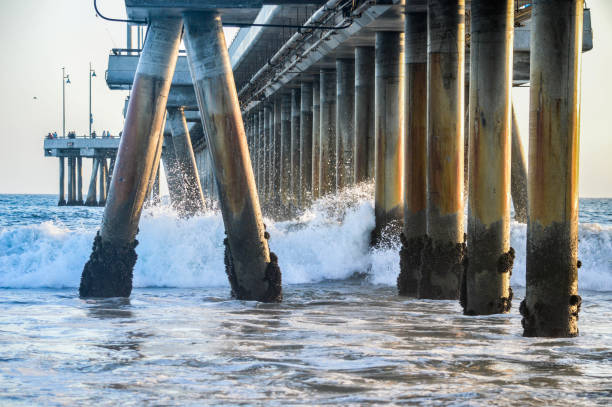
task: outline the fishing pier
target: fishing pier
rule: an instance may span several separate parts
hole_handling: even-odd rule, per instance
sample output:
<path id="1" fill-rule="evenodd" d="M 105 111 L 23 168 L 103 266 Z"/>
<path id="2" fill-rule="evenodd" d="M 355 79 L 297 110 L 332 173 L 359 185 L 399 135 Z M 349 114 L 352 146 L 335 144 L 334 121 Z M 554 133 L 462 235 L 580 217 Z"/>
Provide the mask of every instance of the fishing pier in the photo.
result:
<path id="1" fill-rule="evenodd" d="M 157 180 L 160 159 L 164 166 L 173 205 L 182 216 L 193 216 L 215 200 L 222 213 L 226 232 L 225 265 L 234 298 L 271 302 L 282 301 L 281 270 L 269 244 L 262 215 L 284 220 L 300 213 L 319 197 L 334 194 L 357 183 L 371 181 L 375 183 L 373 246 L 385 233 L 402 242 L 398 293 L 419 298 L 459 300 L 466 315 L 508 313 L 513 297 L 510 280 L 515 253 L 510 244 L 511 204 L 517 221 L 527 223 L 527 292 L 520 308 L 525 336 L 569 337 L 577 335 L 580 298 L 577 285 L 578 166 L 581 54 L 593 47 L 589 11 L 582 0 L 404 0 L 239 0 L 220 3 L 208 0 L 125 0 L 128 20 L 115 20 L 126 25 L 126 48 L 111 50 L 106 78 L 109 88 L 131 90 L 121 140 L 45 140 L 45 154 L 60 158 L 60 192 L 63 188 L 64 159 L 68 157 L 69 203 L 80 200 L 80 181 L 74 194 L 74 173 L 79 178 L 82 157 L 93 157 L 103 179 L 109 179 L 102 224 L 81 278 L 81 297 L 130 296 L 140 213 Z M 520 135 L 510 93 L 515 86 L 530 86 L 530 134 Z M 240 27 L 229 49 L 222 26 Z M 529 158 L 523 151 L 521 137 L 529 137 Z"/>

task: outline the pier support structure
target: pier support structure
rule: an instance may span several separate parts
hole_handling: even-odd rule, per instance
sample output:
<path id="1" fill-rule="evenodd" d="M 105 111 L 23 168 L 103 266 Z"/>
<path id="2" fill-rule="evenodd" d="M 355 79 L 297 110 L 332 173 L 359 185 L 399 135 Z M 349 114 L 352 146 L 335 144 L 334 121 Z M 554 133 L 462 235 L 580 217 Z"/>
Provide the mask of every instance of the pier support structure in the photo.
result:
<path id="1" fill-rule="evenodd" d="M 181 185 L 183 192 L 183 199 L 179 207 L 179 212 L 184 216 L 193 216 L 205 210 L 205 201 L 201 186 L 197 167 L 190 136 L 187 124 L 183 110 L 178 108 L 168 108 L 167 118 L 172 132 L 172 140 L 176 157 L 177 169 L 181 175 L 182 180 Z"/>
<path id="2" fill-rule="evenodd" d="M 280 145 L 281 149 L 280 154 L 280 179 L 281 201 L 284 212 L 289 208 L 290 193 L 291 148 L 291 96 L 288 92 L 281 95 L 281 136 Z"/>
<path id="3" fill-rule="evenodd" d="M 336 191 L 336 153 L 336 72 L 332 69 L 320 69 L 320 140 L 319 147 L 320 151 L 319 158 L 319 195 L 323 196 Z"/>
<path id="4" fill-rule="evenodd" d="M 307 205 L 311 202 L 312 180 L 312 155 L 313 133 L 313 87 L 312 82 L 301 82 L 301 89 L 300 139 L 300 176 L 299 189 L 300 201 L 303 206 Z"/>
<path id="5" fill-rule="evenodd" d="M 59 157 L 59 191 L 58 206 L 65 206 L 66 204 L 65 193 L 65 161 L 64 157 Z"/>
<path id="6" fill-rule="evenodd" d="M 106 163 L 106 158 L 99 158 L 99 167 L 98 165 L 99 171 L 99 195 L 98 206 L 105 206 L 107 197 L 107 180 L 106 182 L 107 175 L 106 168 L 107 170 Z"/>
<path id="7" fill-rule="evenodd" d="M 465 24 L 464 0 L 429 0 L 428 5 L 428 149 L 427 228 L 428 238 L 423 251 L 418 293 L 418 297 L 433 299 L 458 299 L 461 279 L 464 272 L 465 249 L 463 219 L 464 137 L 464 64 Z"/>
<path id="8" fill-rule="evenodd" d="M 186 12 L 183 17 L 185 28 L 185 40 L 190 70 L 201 116 L 217 179 L 219 201 L 227 234 L 225 260 L 227 272 L 234 296 L 239 299 L 272 302 L 280 301 L 282 297 L 281 284 L 281 274 L 275 255 L 269 251 L 267 240 L 269 236 L 265 231 L 251 165 L 231 66 L 220 17 L 217 13 L 201 12 Z"/>
<path id="9" fill-rule="evenodd" d="M 353 59 L 336 59 L 337 82 L 336 91 L 337 96 L 336 111 L 336 131 L 336 157 L 337 161 L 336 170 L 336 188 L 338 192 L 345 187 L 354 184 L 353 154 L 355 133 L 354 128 L 355 96 L 355 64 Z"/>
<path id="10" fill-rule="evenodd" d="M 312 189 L 311 187 L 313 201 L 319 197 L 319 172 L 320 142 L 320 80 L 319 76 L 316 76 L 313 81 L 312 120 L 312 165 Z"/>
<path id="11" fill-rule="evenodd" d="M 265 147 L 265 121 L 264 110 L 262 106 L 258 110 L 258 131 L 257 154 L 258 158 L 257 163 L 257 189 L 259 196 L 263 196 L 265 189 L 265 184 L 264 169 L 266 164 L 264 151 Z"/>
<path id="12" fill-rule="evenodd" d="M 282 135 L 281 106 L 281 98 L 279 94 L 274 99 L 274 133 L 272 155 L 272 160 L 273 164 L 271 181 L 272 187 L 272 192 L 271 190 L 274 213 L 277 214 L 280 205 L 281 175 L 281 139 Z"/>
<path id="13" fill-rule="evenodd" d="M 68 157 L 68 196 L 67 205 L 70 206 L 75 205 L 75 188 L 74 177 L 75 161 L 75 157 Z"/>
<path id="14" fill-rule="evenodd" d="M 514 108 L 512 108 L 512 125 L 511 170 L 511 193 L 515 216 L 515 220 L 521 223 L 527 223 L 528 209 L 528 198 L 527 162 L 521 140 L 519 127 Z"/>
<path id="15" fill-rule="evenodd" d="M 427 195 L 427 104 L 423 102 L 427 101 L 427 12 L 405 12 L 405 33 L 404 62 L 405 66 L 404 111 L 405 124 L 404 133 L 404 201 L 403 226 L 401 238 L 402 247 L 400 251 L 400 274 L 397 280 L 398 291 L 400 295 L 409 296 L 417 296 L 419 272 L 421 264 L 421 256 L 427 233 L 426 223 Z"/>
<path id="16" fill-rule="evenodd" d="M 300 88 L 291 88 L 291 137 L 290 176 L 291 181 L 290 190 L 292 204 L 296 209 L 300 204 L 299 190 L 300 180 L 300 129 L 301 99 Z"/>
<path id="17" fill-rule="evenodd" d="M 178 211 L 184 198 L 183 193 L 183 189 L 181 185 L 180 174 L 178 167 L 172 136 L 169 133 L 164 135 L 164 142 L 165 146 L 162 152 L 161 160 L 163 165 L 169 192 L 170 201 L 173 208 Z"/>
<path id="18" fill-rule="evenodd" d="M 82 157 L 78 156 L 80 157 L 76 157 L 76 167 L 77 177 L 76 188 L 77 192 L 76 197 L 76 201 L 77 205 L 83 205 L 82 186 Z"/>
<path id="19" fill-rule="evenodd" d="M 374 87 L 375 69 L 375 51 L 374 47 L 367 47 L 364 46 L 355 48 L 355 76 L 354 111 L 354 170 L 353 168 L 355 182 L 358 183 L 374 178 L 374 169 L 375 165 L 374 154 L 375 149 L 374 142 L 375 124 L 374 113 L 374 103 L 375 91 Z M 424 99 L 419 102 L 423 103 Z"/>
<path id="20" fill-rule="evenodd" d="M 372 234 L 372 244 L 378 244 L 382 232 L 387 226 L 400 225 L 403 217 L 402 184 L 403 158 L 403 97 L 402 93 L 404 77 L 403 78 L 402 43 L 403 33 L 391 31 L 376 32 L 375 55 L 375 149 L 376 153 L 375 166 L 375 228 Z"/>
<path id="21" fill-rule="evenodd" d="M 272 158 L 271 154 L 270 144 L 273 137 L 273 124 L 272 120 L 273 114 L 273 106 L 268 100 L 264 105 L 264 142 L 263 149 L 264 155 L 263 182 L 263 194 L 260 198 L 267 204 L 271 191 L 270 177 L 272 164 L 271 159 Z"/>
<path id="22" fill-rule="evenodd" d="M 86 199 L 85 204 L 87 206 L 97 206 L 97 201 L 96 197 L 97 193 L 97 180 L 99 163 L 98 159 L 94 157 L 92 160 L 92 171 Z"/>
<path id="23" fill-rule="evenodd" d="M 541 0 L 535 2 L 532 14 L 530 83 L 530 124 L 527 247 L 526 290 L 525 298 L 520 306 L 524 336 L 557 337 L 570 337 L 578 335 L 578 315 L 582 300 L 578 293 L 577 270 L 579 266 L 578 253 L 578 173 L 580 122 L 580 87 L 584 0 Z"/>
<path id="24" fill-rule="evenodd" d="M 484 315 L 510 312 L 512 293 L 510 281 L 515 251 L 510 247 L 510 188 L 511 134 L 512 130 L 511 100 L 514 17 L 514 0 L 491 1 L 485 0 L 472 0 L 471 8 L 470 84 L 469 107 L 469 191 L 467 252 L 469 258 L 461 295 L 461 301 L 465 315 Z"/>
<path id="25" fill-rule="evenodd" d="M 135 239 L 152 168 L 158 165 L 158 148 L 168 95 L 178 55 L 178 49 L 181 41 L 182 21 L 177 18 L 160 18 L 150 21 L 149 29 L 135 75 L 116 163 L 104 212 L 101 228 L 94 241 L 93 251 L 83 270 L 79 291 L 80 297 L 125 297 L 131 294 L 133 269 L 137 257 L 134 249 L 138 243 Z"/>

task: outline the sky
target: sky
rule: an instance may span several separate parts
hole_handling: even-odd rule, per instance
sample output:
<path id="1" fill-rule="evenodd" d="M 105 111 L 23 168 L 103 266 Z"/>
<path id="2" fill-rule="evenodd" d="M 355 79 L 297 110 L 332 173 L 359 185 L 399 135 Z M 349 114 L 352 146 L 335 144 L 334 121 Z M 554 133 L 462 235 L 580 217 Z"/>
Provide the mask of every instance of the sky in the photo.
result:
<path id="1" fill-rule="evenodd" d="M 66 131 L 75 130 L 79 136 L 88 132 L 88 70 L 90 61 L 98 76 L 92 82 L 94 128 L 99 134 L 105 129 L 116 135 L 123 127 L 122 111 L 127 91 L 110 91 L 104 80 L 110 49 L 125 47 L 125 25 L 106 21 L 96 17 L 92 0 L 0 0 L 0 96 L 0 193 L 43 193 L 58 194 L 58 163 L 56 158 L 43 157 L 43 137 L 54 130 L 61 134 L 62 124 L 62 67 L 66 68 L 72 83 L 66 87 Z M 612 85 L 608 70 L 612 64 L 612 1 L 608 0 L 587 0 L 591 10 L 594 35 L 594 49 L 583 54 L 582 79 L 582 100 L 579 192 L 581 197 L 612 197 L 612 104 L 610 100 Z M 529 104 L 529 88 L 513 88 L 513 96 L 524 144 L 527 152 Z M 106 16 L 120 18 L 125 17 L 124 0 L 98 0 L 100 11 Z M 84 192 L 88 182 L 91 165 L 90 160 L 84 160 Z M 167 190 L 162 179 L 162 195 Z"/>

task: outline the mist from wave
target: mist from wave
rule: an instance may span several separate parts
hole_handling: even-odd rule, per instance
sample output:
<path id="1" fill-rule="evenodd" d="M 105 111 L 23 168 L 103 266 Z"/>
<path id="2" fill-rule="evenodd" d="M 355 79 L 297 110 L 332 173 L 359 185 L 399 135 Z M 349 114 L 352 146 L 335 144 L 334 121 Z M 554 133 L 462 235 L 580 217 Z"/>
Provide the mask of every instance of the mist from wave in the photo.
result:
<path id="1" fill-rule="evenodd" d="M 383 248 L 369 249 L 370 232 L 374 226 L 374 215 L 371 184 L 363 184 L 349 189 L 338 195 L 320 199 L 296 219 L 282 221 L 264 220 L 271 235 L 270 248 L 278 255 L 284 284 L 301 284 L 363 276 L 373 284 L 394 285 L 399 271 L 399 240 Z M 139 243 L 137 249 L 138 259 L 134 272 L 134 286 L 139 287 L 229 287 L 224 269 L 223 256 L 224 228 L 220 212 L 212 211 L 190 219 L 180 219 L 168 205 L 146 209 L 140 222 Z M 68 225 L 56 216 L 38 223 L 0 226 L 0 288 L 69 288 L 78 287 L 81 271 L 91 252 L 91 248 L 101 210 L 83 211 L 83 220 Z M 579 285 L 581 290 L 612 291 L 612 225 L 608 223 L 612 216 L 603 200 L 581 201 L 582 210 L 591 215 L 588 220 L 597 220 L 603 223 L 581 223 L 579 231 L 579 256 L 583 266 L 579 271 Z M 511 243 L 517 254 L 511 282 L 515 286 L 525 286 L 525 260 L 526 226 L 513 221 L 511 229 Z"/>

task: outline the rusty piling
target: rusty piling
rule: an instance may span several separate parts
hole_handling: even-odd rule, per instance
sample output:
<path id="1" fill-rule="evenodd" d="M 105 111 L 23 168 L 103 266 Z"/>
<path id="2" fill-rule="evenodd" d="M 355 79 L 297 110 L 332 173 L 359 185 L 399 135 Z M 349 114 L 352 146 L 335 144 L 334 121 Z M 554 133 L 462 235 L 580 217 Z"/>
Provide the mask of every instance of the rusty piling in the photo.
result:
<path id="1" fill-rule="evenodd" d="M 510 312 L 512 297 L 510 282 L 515 251 L 510 246 L 510 215 L 511 107 L 514 13 L 514 0 L 497 1 L 473 0 L 471 4 L 470 88 L 469 103 L 469 191 L 467 252 L 469 260 L 461 294 L 461 301 L 465 315 L 484 315 Z"/>
<path id="2" fill-rule="evenodd" d="M 281 275 L 276 256 L 270 252 L 268 245 L 268 234 L 265 230 L 253 174 L 232 70 L 220 16 L 212 12 L 186 12 L 183 17 L 185 28 L 185 42 L 191 75 L 208 144 L 212 157 L 217 183 L 219 200 L 227 236 L 225 258 L 226 270 L 232 289 L 233 296 L 239 299 L 278 303 L 282 298 Z"/>
<path id="3" fill-rule="evenodd" d="M 530 83 L 530 120 L 527 245 L 526 294 L 520 308 L 525 337 L 570 337 L 578 335 L 578 315 L 582 301 L 578 293 L 578 177 L 580 122 L 580 90 L 583 13 L 584 0 L 537 0 L 534 5 L 532 16 Z"/>

